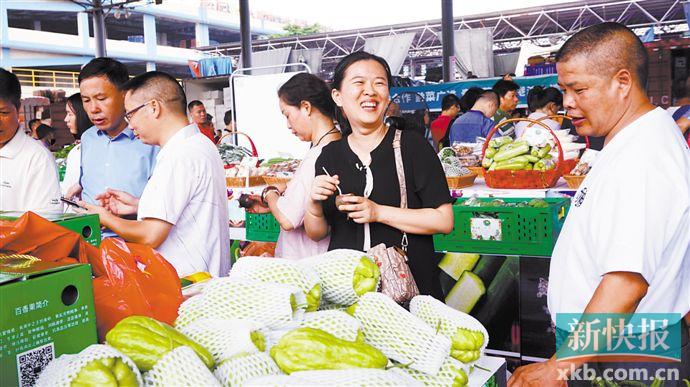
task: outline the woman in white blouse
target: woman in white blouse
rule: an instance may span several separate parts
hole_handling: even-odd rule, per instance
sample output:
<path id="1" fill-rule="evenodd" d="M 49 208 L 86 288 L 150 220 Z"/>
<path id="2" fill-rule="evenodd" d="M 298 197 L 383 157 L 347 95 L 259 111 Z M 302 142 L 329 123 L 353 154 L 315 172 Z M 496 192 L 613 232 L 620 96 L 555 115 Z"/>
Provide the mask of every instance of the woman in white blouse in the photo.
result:
<path id="1" fill-rule="evenodd" d="M 66 115 L 64 120 L 70 132 L 75 138 L 75 145 L 67 156 L 65 176 L 60 184 L 63 195 L 74 185 L 79 183 L 81 158 L 81 152 L 80 135 L 93 125 L 83 107 L 80 93 L 75 93 L 68 98 L 66 104 Z"/>

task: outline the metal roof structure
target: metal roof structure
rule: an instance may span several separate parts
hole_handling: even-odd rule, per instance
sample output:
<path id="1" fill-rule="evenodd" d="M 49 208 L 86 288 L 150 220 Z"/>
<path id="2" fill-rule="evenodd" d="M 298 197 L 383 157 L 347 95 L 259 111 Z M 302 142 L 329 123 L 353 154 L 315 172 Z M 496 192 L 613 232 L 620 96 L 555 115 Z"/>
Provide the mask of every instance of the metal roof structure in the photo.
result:
<path id="1" fill-rule="evenodd" d="M 554 5 L 459 17 L 454 18 L 454 29 L 467 29 L 487 27 L 493 28 L 494 52 L 510 52 L 519 49 L 521 42 L 527 40 L 542 46 L 554 45 L 581 29 L 591 25 L 607 21 L 616 21 L 625 24 L 641 35 L 650 27 L 655 27 L 656 34 L 677 35 L 689 30 L 683 9 L 683 0 L 624 0 L 612 1 L 588 0 L 571 2 Z M 281 38 L 252 41 L 253 52 L 289 47 L 296 49 L 323 48 L 323 67 L 326 72 L 331 70 L 340 58 L 354 51 L 363 49 L 366 38 L 414 32 L 415 37 L 409 50 L 407 60 L 413 59 L 417 63 L 438 63 L 441 56 L 441 19 L 419 22 Z M 203 51 L 238 57 L 241 51 L 240 42 L 198 48 Z"/>

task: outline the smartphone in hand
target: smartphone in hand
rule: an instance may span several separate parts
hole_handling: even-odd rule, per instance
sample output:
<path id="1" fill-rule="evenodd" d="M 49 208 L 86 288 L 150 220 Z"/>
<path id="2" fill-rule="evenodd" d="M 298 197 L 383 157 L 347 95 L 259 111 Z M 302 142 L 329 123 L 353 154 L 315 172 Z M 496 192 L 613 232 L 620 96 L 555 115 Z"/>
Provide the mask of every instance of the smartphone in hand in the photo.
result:
<path id="1" fill-rule="evenodd" d="M 64 197 L 61 197 L 61 201 L 67 204 L 75 207 L 79 209 L 85 210 L 87 209 L 81 206 L 75 201 L 71 199 L 68 199 Z"/>

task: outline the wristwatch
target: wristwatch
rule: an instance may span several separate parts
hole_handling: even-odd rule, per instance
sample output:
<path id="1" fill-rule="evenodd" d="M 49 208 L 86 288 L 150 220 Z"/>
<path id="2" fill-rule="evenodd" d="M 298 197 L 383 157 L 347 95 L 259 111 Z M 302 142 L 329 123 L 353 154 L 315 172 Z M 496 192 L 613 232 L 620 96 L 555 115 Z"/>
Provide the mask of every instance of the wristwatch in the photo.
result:
<path id="1" fill-rule="evenodd" d="M 280 197 L 282 195 L 280 191 L 277 187 L 273 186 L 268 186 L 264 188 L 261 194 L 261 199 L 262 203 L 266 205 L 268 204 L 266 201 L 266 194 L 271 191 L 275 191 Z"/>

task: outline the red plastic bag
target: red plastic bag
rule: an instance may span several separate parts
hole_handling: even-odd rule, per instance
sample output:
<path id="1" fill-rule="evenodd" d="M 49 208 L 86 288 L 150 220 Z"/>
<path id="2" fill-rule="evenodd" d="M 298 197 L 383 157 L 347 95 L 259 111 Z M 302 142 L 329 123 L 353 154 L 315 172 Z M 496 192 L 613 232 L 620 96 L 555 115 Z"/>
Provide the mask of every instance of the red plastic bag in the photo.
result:
<path id="1" fill-rule="evenodd" d="M 153 249 L 147 246 L 133 243 L 127 243 L 120 239 L 112 238 L 105 238 L 98 249 L 82 240 L 78 234 L 42 218 L 34 213 L 29 212 L 14 221 L 0 221 L 0 250 L 21 254 L 33 255 L 43 260 L 70 263 L 78 262 L 92 264 L 95 305 L 99 338 L 103 340 L 107 332 L 122 319 L 131 315 L 139 315 L 148 316 L 172 325 L 177 316 L 177 310 L 183 299 L 181 292 L 180 281 L 174 267 Z"/>

